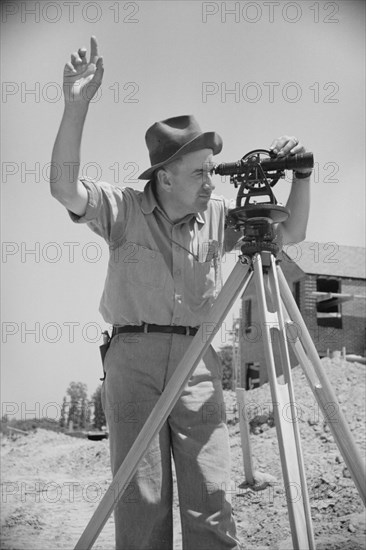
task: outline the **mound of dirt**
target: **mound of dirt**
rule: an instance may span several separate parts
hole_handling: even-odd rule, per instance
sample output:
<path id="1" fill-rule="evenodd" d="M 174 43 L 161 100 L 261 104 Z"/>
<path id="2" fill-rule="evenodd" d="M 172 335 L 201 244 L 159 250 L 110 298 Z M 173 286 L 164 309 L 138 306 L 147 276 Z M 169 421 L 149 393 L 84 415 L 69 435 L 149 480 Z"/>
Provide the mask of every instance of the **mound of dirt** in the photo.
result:
<path id="1" fill-rule="evenodd" d="M 329 403 L 325 420 L 301 367 L 296 367 L 292 370 L 296 408 L 307 480 L 316 545 L 317 550 L 351 549 L 360 550 L 366 548 L 365 511 L 361 499 L 331 433 L 329 426 L 337 407 L 341 407 L 357 446 L 364 458 L 366 453 L 365 366 L 340 360 L 323 359 L 322 364 L 339 403 Z M 233 501 L 240 533 L 244 548 L 267 548 L 283 550 L 292 547 L 291 535 L 276 432 L 274 427 L 272 403 L 269 384 L 246 392 L 246 409 L 251 427 L 251 442 L 254 471 L 273 475 L 277 482 L 258 493 L 238 488 L 244 479 L 236 398 L 234 392 L 228 392 L 228 421 L 232 444 L 233 474 L 236 489 Z M 282 413 L 286 419 L 289 412 L 285 409 Z"/>
<path id="2" fill-rule="evenodd" d="M 72 549 L 80 536 L 111 481 L 108 440 L 91 441 L 44 430 L 38 430 L 28 435 L 19 435 L 15 440 L 3 436 L 1 443 L 2 473 L 2 550 L 35 550 Z M 329 428 L 336 407 L 341 407 L 360 452 L 365 457 L 366 445 L 365 420 L 365 366 L 357 363 L 325 359 L 321 362 L 337 397 L 338 403 L 331 403 L 327 409 L 327 420 L 323 416 L 300 367 L 293 368 L 293 375 L 296 406 L 296 420 L 299 424 L 316 545 L 317 550 L 360 550 L 365 548 L 366 534 L 366 521 L 363 504 Z M 225 391 L 226 412 L 232 449 L 232 482 L 231 495 L 240 538 L 245 549 L 260 550 L 284 550 L 292 548 L 291 535 L 269 385 L 246 392 L 246 409 L 251 428 L 250 440 L 255 471 L 274 476 L 273 484 L 258 492 L 240 486 L 245 480 L 239 426 L 239 415 L 235 392 Z M 114 526 L 112 517 L 107 523 L 93 548 L 100 550 L 112 550 L 114 546 Z M 174 550 L 181 548 L 178 499 L 175 493 L 174 517 L 175 521 Z"/>

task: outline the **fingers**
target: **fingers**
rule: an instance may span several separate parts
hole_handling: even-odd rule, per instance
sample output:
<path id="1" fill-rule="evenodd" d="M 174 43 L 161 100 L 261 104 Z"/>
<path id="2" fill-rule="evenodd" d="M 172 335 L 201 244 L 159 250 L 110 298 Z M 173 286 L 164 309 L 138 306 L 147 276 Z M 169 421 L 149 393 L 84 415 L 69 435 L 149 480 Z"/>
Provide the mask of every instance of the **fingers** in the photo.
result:
<path id="1" fill-rule="evenodd" d="M 92 80 L 90 81 L 93 83 L 98 86 L 101 84 L 103 76 L 104 71 L 103 62 L 103 58 L 101 57 L 99 57 L 96 64 L 96 70 Z"/>
<path id="2" fill-rule="evenodd" d="M 289 154 L 295 154 L 305 152 L 305 148 L 299 141 L 296 137 L 283 136 L 276 139 L 271 143 L 270 149 L 279 156 L 285 156 Z"/>
<path id="3" fill-rule="evenodd" d="M 98 56 L 98 48 L 95 36 L 91 36 L 91 42 L 90 62 L 87 61 L 87 50 L 83 47 L 79 49 L 71 54 L 71 61 L 67 63 L 64 68 L 64 82 L 68 81 L 75 82 L 78 77 L 80 86 L 84 87 L 86 94 L 86 98 L 90 101 L 101 85 L 104 71 L 103 64 L 103 58 Z"/>
<path id="4" fill-rule="evenodd" d="M 297 145 L 290 150 L 290 154 L 294 154 L 303 153 L 305 152 L 305 148 L 300 141 Z"/>
<path id="5" fill-rule="evenodd" d="M 86 48 L 81 48 L 78 50 L 78 54 L 81 61 L 83 65 L 85 65 L 87 64 L 86 53 L 87 52 Z"/>
<path id="6" fill-rule="evenodd" d="M 91 36 L 90 45 L 90 63 L 92 63 L 96 64 L 98 57 L 98 46 L 97 41 L 95 36 Z"/>
<path id="7" fill-rule="evenodd" d="M 76 71 L 74 67 L 71 63 L 66 63 L 64 67 L 64 74 L 68 75 L 75 74 L 76 74 Z"/>
<path id="8" fill-rule="evenodd" d="M 75 69 L 76 69 L 82 65 L 83 63 L 82 59 L 80 57 L 78 52 L 75 52 L 71 54 L 71 63 Z"/>
<path id="9" fill-rule="evenodd" d="M 86 66 L 88 63 L 86 56 L 87 51 L 85 47 L 77 49 L 79 50 L 71 54 L 71 64 L 74 69 L 78 69 L 82 66 Z M 92 36 L 90 43 L 91 48 L 90 55 L 90 63 L 96 64 L 98 59 L 98 47 L 97 42 L 95 36 Z"/>

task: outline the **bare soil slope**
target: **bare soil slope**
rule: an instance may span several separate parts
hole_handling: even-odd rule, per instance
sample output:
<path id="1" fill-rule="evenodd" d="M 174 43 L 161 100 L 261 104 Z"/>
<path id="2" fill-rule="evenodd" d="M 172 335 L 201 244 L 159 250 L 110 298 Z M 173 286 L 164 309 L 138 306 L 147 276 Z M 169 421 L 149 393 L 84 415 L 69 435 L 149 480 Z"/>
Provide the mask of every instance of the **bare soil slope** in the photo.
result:
<path id="1" fill-rule="evenodd" d="M 111 480 L 109 461 L 108 441 L 88 441 L 49 431 L 39 430 L 26 436 L 20 436 L 13 440 L 4 436 L 1 442 L 2 470 L 2 536 L 1 549 L 6 550 L 35 550 L 72 549 L 80 536 Z M 366 546 L 366 523 L 364 507 L 328 427 L 324 420 L 300 367 L 296 367 L 293 372 L 297 410 L 303 449 L 317 550 L 363 550 Z M 275 484 L 260 492 L 240 489 L 239 485 L 244 481 L 244 475 L 236 400 L 234 392 L 225 392 L 227 418 L 230 432 L 232 451 L 232 498 L 239 534 L 245 549 L 259 550 L 263 549 L 284 550 L 291 548 L 291 537 L 275 427 L 274 428 L 269 385 L 246 392 L 247 404 L 252 430 L 251 441 L 255 469 L 276 476 Z M 322 363 L 331 382 L 356 442 L 364 457 L 366 448 L 365 416 L 365 365 L 325 359 Z M 112 550 L 114 546 L 114 525 L 111 517 L 93 547 L 99 550 Z M 178 501 L 175 497 L 175 533 L 174 550 L 181 549 Z M 333 415 L 330 404 L 329 421 Z"/>

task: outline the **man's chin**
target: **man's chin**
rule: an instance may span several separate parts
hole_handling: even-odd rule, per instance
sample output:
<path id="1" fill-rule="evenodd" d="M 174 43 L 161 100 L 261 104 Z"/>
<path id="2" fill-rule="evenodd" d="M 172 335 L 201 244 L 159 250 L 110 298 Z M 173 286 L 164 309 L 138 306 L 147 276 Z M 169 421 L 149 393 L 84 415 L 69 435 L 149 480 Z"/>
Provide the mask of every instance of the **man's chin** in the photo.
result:
<path id="1" fill-rule="evenodd" d="M 205 212 L 208 208 L 209 201 L 204 202 L 206 203 L 202 203 L 197 207 L 197 211 L 200 212 Z"/>
<path id="2" fill-rule="evenodd" d="M 200 211 L 205 210 L 208 208 L 209 200 L 210 202 L 211 195 L 206 195 L 204 196 L 199 196 L 197 202 L 199 206 L 199 209 Z"/>

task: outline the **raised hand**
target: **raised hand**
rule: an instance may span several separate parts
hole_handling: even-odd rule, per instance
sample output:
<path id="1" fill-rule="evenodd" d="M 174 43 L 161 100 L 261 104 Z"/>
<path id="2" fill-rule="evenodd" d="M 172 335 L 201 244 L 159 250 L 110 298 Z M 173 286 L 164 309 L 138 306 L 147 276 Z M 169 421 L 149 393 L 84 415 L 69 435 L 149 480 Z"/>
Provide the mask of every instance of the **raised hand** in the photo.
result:
<path id="1" fill-rule="evenodd" d="M 98 47 L 96 38 L 92 35 L 90 43 L 90 62 L 87 61 L 86 56 L 87 52 L 85 48 L 81 48 L 76 52 L 71 55 L 71 62 L 67 63 L 64 68 L 63 79 L 63 88 L 66 104 L 74 104 L 87 105 L 95 95 L 101 84 L 104 70 L 103 65 L 103 58 L 98 56 Z"/>
<path id="2" fill-rule="evenodd" d="M 276 153 L 280 157 L 286 156 L 290 154 L 301 154 L 306 152 L 304 145 L 295 137 L 291 137 L 286 135 L 278 138 L 273 141 L 269 149 Z M 308 173 L 312 171 L 307 168 L 303 169 L 302 168 L 295 170 L 298 172 Z"/>

